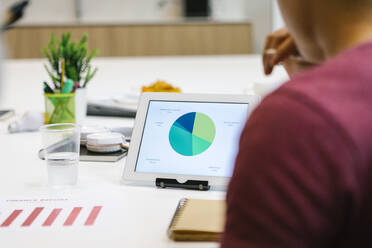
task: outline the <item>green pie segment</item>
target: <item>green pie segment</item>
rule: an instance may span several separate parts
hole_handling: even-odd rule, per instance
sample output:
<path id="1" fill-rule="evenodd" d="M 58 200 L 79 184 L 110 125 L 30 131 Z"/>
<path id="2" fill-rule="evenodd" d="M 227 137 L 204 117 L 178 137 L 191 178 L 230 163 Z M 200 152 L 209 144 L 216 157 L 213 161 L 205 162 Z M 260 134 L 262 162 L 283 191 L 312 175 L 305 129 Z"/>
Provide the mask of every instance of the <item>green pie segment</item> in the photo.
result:
<path id="1" fill-rule="evenodd" d="M 192 135 L 192 145 L 193 155 L 201 154 L 202 153 L 208 149 L 212 143 L 205 140 L 194 135 Z"/>
<path id="2" fill-rule="evenodd" d="M 208 149 L 212 144 L 215 137 L 216 131 L 215 126 L 212 120 L 207 115 L 200 113 L 196 112 L 192 112 L 184 115 L 178 118 L 173 124 L 170 130 L 169 135 L 169 140 L 170 144 L 174 151 L 182 155 L 187 156 L 194 156 L 202 153 Z"/>
<path id="3" fill-rule="evenodd" d="M 193 131 L 192 130 L 192 134 L 205 140 L 211 143 L 212 143 L 215 137 L 216 132 L 215 127 L 213 122 L 207 115 L 200 113 L 196 113 Z"/>

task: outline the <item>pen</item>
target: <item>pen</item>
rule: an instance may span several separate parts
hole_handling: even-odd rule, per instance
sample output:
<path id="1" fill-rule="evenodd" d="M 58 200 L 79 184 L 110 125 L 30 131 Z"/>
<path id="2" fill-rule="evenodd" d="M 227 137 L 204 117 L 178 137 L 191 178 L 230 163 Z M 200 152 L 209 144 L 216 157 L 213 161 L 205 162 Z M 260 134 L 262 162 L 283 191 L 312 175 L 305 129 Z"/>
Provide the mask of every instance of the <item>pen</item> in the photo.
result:
<path id="1" fill-rule="evenodd" d="M 61 79 L 61 88 L 62 90 L 64 86 L 64 82 L 63 79 L 64 81 L 65 66 L 65 61 L 63 58 L 62 62 L 62 66 Z"/>
<path id="2" fill-rule="evenodd" d="M 44 86 L 44 93 L 50 94 L 54 94 L 55 93 L 53 89 L 49 86 L 47 82 L 43 82 Z"/>
<path id="3" fill-rule="evenodd" d="M 80 82 L 76 81 L 72 92 L 76 92 L 76 91 L 79 87 L 79 83 Z"/>
<path id="4" fill-rule="evenodd" d="M 74 85 L 74 83 L 72 79 L 67 79 L 61 91 L 62 94 L 67 94 L 72 92 Z"/>

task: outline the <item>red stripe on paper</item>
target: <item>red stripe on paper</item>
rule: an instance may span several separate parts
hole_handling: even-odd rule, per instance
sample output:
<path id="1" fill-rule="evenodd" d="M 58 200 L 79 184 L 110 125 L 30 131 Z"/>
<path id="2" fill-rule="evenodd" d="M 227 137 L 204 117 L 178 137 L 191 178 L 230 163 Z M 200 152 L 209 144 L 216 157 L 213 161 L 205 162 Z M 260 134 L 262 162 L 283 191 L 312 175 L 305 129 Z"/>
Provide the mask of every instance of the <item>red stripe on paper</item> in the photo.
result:
<path id="1" fill-rule="evenodd" d="M 43 226 L 51 226 L 62 210 L 63 209 L 53 209 L 53 210 L 42 225 Z"/>
<path id="2" fill-rule="evenodd" d="M 11 214 L 1 225 L 1 227 L 7 227 L 11 225 L 12 223 L 19 215 L 23 210 L 14 210 Z"/>
<path id="3" fill-rule="evenodd" d="M 82 207 L 75 207 L 71 212 L 67 219 L 66 220 L 64 224 L 64 226 L 72 226 L 74 222 L 78 216 L 82 209 Z"/>
<path id="4" fill-rule="evenodd" d="M 102 206 L 94 206 L 92 210 L 86 221 L 84 225 L 88 226 L 93 225 L 96 219 L 102 208 Z"/>
<path id="5" fill-rule="evenodd" d="M 23 226 L 30 226 L 39 215 L 44 208 L 42 207 L 38 207 L 36 208 L 35 208 L 29 216 L 22 225 Z"/>

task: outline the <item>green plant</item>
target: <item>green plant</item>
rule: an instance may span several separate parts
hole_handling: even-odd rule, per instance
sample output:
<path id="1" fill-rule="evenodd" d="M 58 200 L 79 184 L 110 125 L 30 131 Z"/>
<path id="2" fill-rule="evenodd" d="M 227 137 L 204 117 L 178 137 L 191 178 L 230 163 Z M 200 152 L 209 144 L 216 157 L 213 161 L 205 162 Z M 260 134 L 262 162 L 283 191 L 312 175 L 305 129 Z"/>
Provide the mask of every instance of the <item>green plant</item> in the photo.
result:
<path id="1" fill-rule="evenodd" d="M 98 53 L 97 49 L 93 50 L 88 56 L 87 41 L 87 34 L 84 34 L 79 43 L 73 42 L 70 41 L 71 33 L 62 34 L 60 41 L 54 34 L 51 34 L 50 40 L 47 48 L 42 48 L 42 52 L 47 59 L 48 59 L 49 65 L 43 64 L 52 81 L 56 89 L 61 89 L 62 65 L 64 60 L 65 73 L 64 75 L 68 78 L 73 80 L 78 88 L 85 88 L 88 83 L 95 75 L 98 69 L 96 68 L 92 69 L 90 62 Z"/>

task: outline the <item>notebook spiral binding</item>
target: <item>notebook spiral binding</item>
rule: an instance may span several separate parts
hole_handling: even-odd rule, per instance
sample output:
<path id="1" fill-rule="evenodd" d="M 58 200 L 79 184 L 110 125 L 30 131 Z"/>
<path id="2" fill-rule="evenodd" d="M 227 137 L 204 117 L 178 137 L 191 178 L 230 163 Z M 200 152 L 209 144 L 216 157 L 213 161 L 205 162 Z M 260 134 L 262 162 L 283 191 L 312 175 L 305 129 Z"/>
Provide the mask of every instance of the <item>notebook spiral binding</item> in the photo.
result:
<path id="1" fill-rule="evenodd" d="M 168 228 L 168 232 L 167 233 L 169 238 L 171 238 L 173 234 L 172 227 L 176 225 L 176 224 L 179 219 L 180 214 L 181 216 L 183 209 L 184 211 L 184 206 L 185 206 L 188 200 L 187 198 L 182 198 L 179 202 L 177 206 L 176 210 L 173 216 L 169 226 Z"/>

